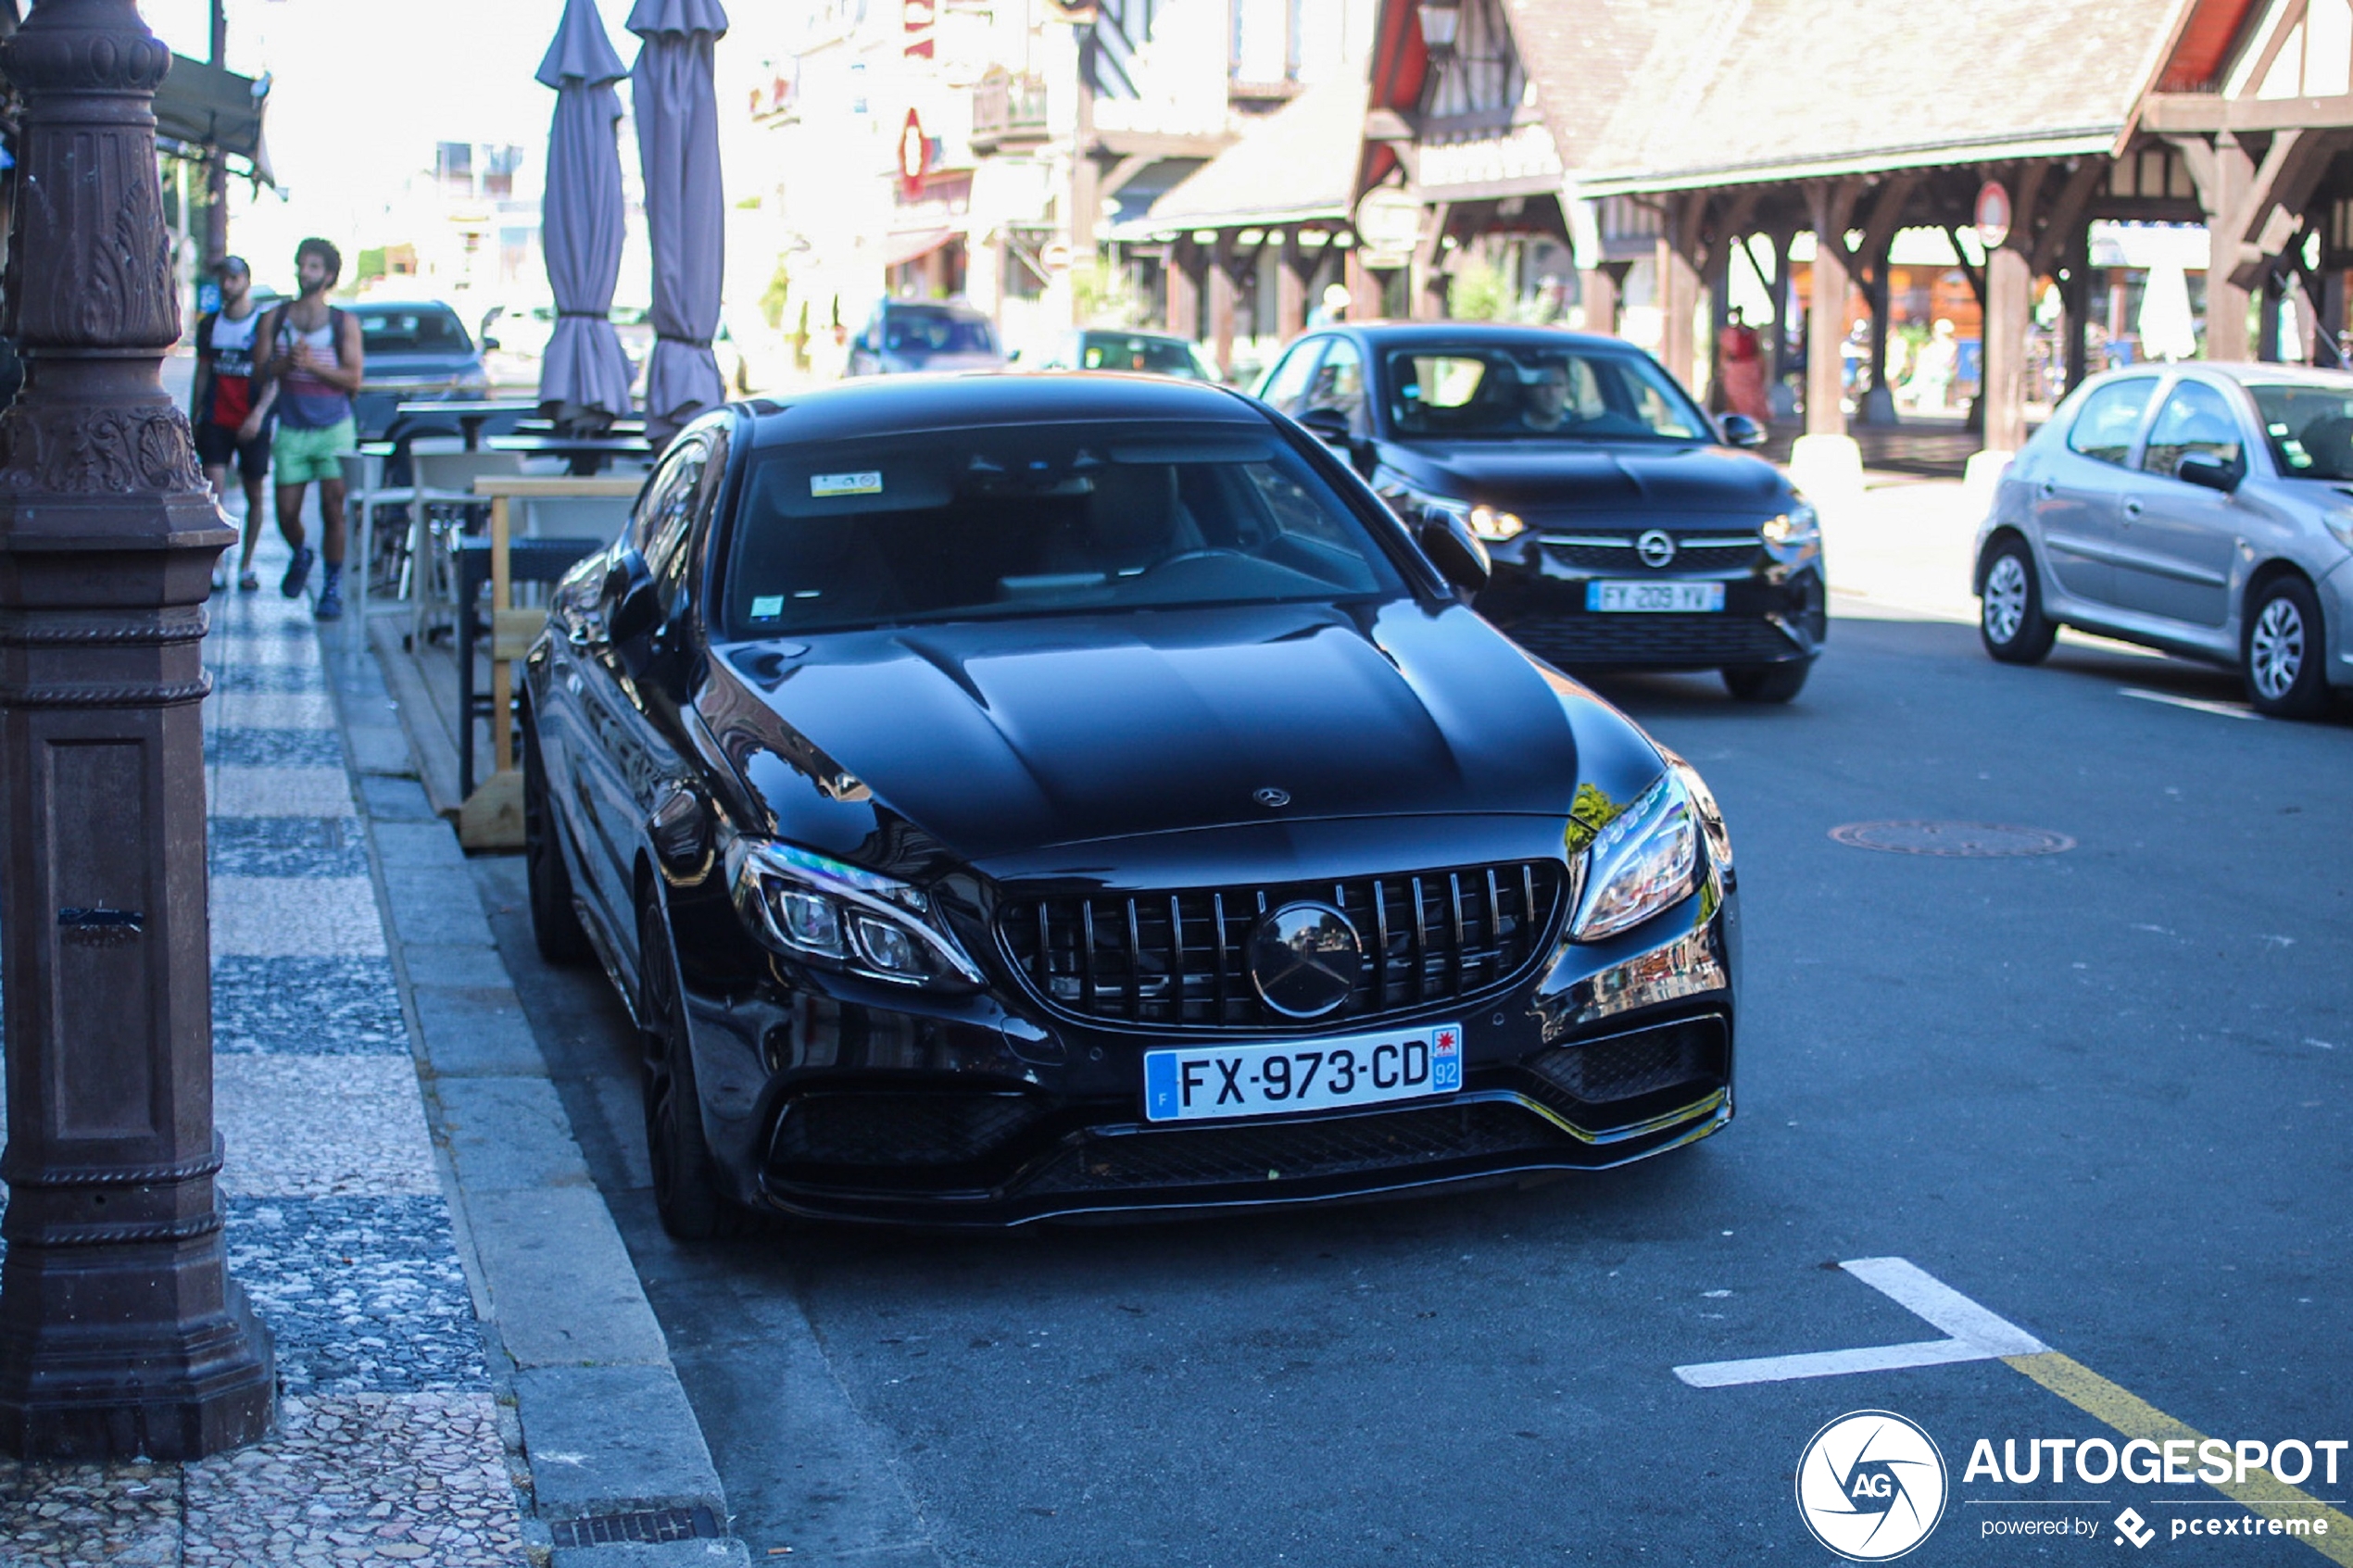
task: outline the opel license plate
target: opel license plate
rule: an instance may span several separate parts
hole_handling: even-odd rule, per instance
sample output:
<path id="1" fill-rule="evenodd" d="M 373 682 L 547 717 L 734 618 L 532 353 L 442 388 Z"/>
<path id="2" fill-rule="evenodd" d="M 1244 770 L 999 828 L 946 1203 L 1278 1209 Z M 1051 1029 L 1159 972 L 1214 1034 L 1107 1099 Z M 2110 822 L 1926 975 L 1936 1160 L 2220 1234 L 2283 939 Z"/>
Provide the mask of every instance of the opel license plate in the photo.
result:
<path id="1" fill-rule="evenodd" d="M 1597 581 L 1588 583 L 1586 608 L 1592 612 L 1718 613 L 1724 609 L 1725 587 L 1721 582 L 1680 582 Z"/>
<path id="2" fill-rule="evenodd" d="M 1371 1033 L 1290 1044 L 1150 1050 L 1143 1056 L 1146 1119 L 1153 1123 L 1255 1116 L 1351 1107 L 1456 1092 L 1462 1087 L 1462 1030 L 1457 1022 L 1414 1029 Z"/>

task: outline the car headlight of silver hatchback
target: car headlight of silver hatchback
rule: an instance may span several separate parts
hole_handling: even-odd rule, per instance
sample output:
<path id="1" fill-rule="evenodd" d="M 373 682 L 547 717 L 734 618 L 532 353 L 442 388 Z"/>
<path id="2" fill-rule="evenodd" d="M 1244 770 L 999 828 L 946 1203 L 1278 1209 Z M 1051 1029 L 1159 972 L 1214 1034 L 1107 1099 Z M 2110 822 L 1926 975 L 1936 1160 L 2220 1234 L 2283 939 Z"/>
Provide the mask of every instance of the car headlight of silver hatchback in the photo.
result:
<path id="1" fill-rule="evenodd" d="M 910 884 L 786 843 L 738 838 L 727 850 L 730 887 L 738 911 L 763 943 L 793 958 L 869 978 L 899 984 L 963 990 L 982 983 L 982 974 L 949 930 L 925 892 Z"/>
<path id="2" fill-rule="evenodd" d="M 1698 847 L 1702 830 L 1699 809 L 1687 782 L 1688 770 L 1671 765 L 1651 786 L 1599 831 L 1589 846 L 1584 889 L 1570 932 L 1572 941 L 1594 942 L 1617 935 L 1659 914 L 1692 893 L 1702 873 Z"/>

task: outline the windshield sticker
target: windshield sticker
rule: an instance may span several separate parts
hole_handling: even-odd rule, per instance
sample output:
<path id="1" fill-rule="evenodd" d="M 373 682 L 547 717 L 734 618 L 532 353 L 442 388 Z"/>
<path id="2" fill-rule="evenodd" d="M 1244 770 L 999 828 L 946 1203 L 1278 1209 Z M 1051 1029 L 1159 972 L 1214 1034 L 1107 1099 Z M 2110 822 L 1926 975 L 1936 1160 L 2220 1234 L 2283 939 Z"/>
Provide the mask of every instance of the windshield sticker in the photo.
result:
<path id="1" fill-rule="evenodd" d="M 884 488 L 882 475 L 877 471 L 812 474 L 811 493 L 813 497 L 824 497 L 881 494 Z"/>
<path id="2" fill-rule="evenodd" d="M 750 614 L 752 619 L 774 619 L 781 615 L 785 597 L 780 595 L 757 596 L 751 600 Z"/>

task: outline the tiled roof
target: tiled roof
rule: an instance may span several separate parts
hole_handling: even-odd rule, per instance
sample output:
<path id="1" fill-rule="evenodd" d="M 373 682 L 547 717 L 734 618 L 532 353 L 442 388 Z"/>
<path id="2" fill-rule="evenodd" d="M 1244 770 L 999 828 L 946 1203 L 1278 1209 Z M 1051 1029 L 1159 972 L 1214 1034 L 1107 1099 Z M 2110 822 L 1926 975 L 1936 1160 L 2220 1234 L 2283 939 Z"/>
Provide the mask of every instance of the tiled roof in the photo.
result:
<path id="1" fill-rule="evenodd" d="M 1139 230 L 1265 225 L 1317 219 L 1344 219 L 1351 209 L 1366 107 L 1366 86 L 1360 74 L 1318 83 L 1244 133 L 1239 140 L 1154 202 L 1146 216 L 1130 225 Z"/>
<path id="2" fill-rule="evenodd" d="M 1573 181 L 1586 192 L 1650 190 L 1940 164 L 1981 157 L 2046 156 L 2108 148 L 2150 85 L 2192 0 L 1972 0 L 1967 6 L 1907 6 L 1888 0 L 1508 0 L 1516 41 Z"/>

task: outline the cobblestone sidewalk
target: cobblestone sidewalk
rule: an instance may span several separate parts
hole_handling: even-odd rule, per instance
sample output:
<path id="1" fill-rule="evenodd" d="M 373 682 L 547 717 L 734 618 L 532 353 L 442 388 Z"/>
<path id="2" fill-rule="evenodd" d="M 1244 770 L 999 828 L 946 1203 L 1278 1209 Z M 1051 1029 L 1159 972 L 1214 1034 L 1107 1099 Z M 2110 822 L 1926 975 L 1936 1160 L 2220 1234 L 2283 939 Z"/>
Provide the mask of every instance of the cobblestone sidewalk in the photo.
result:
<path id="1" fill-rule="evenodd" d="M 274 1335 L 281 1391 L 276 1427 L 261 1444 L 191 1464 L 24 1465 L 0 1461 L 0 1564 L 190 1565 L 416 1563 L 469 1567 L 524 1562 L 524 1537 L 478 1324 L 431 1144 L 374 886 L 307 597 L 289 602 L 274 591 L 285 551 L 273 538 L 262 553 L 263 592 L 215 594 L 205 659 L 215 684 L 206 712 L 217 1122 L 228 1151 L 220 1181 L 231 1268 Z"/>

